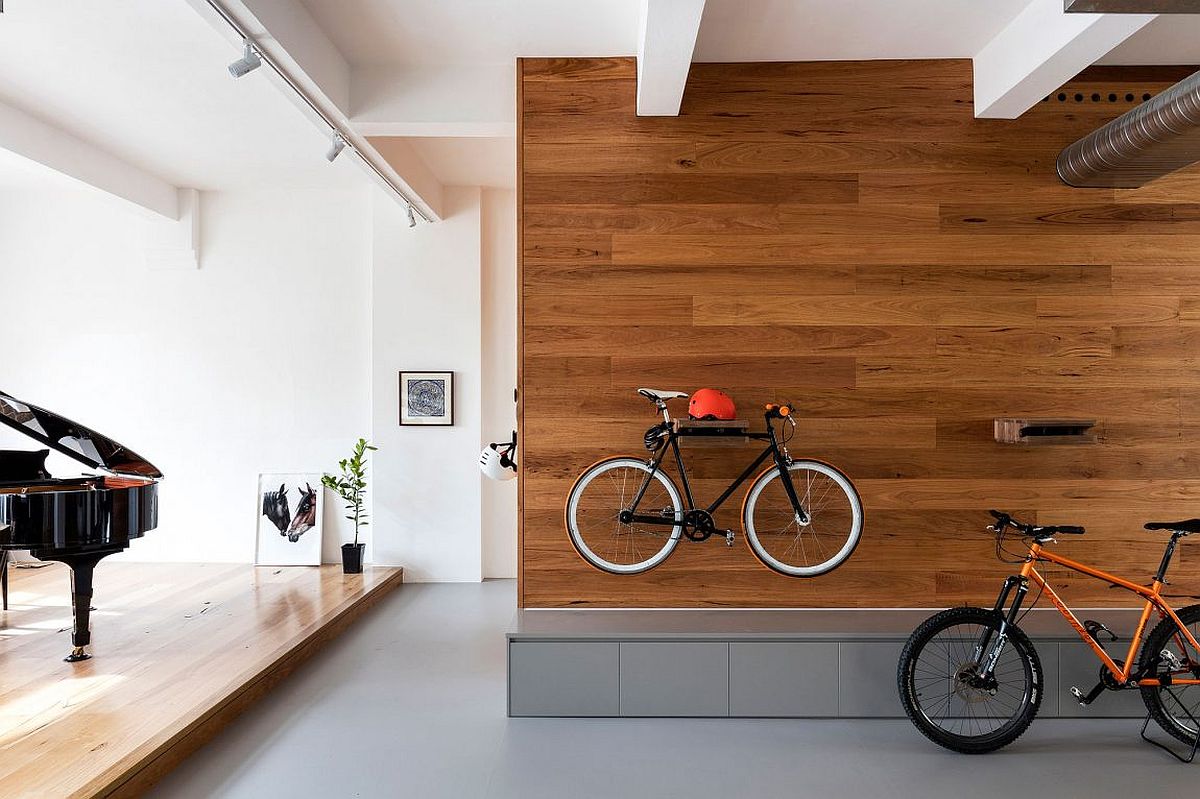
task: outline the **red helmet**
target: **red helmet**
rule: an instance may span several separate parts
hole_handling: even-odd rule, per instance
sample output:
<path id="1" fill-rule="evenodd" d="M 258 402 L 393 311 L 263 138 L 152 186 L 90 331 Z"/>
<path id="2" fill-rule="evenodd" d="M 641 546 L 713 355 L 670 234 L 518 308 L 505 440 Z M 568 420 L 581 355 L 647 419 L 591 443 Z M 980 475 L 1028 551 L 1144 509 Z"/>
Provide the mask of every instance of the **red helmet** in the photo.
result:
<path id="1" fill-rule="evenodd" d="M 701 420 L 736 420 L 736 410 L 733 400 L 726 394 L 720 390 L 709 388 L 703 388 L 694 392 L 691 396 L 689 404 L 689 415 L 692 419 Z"/>

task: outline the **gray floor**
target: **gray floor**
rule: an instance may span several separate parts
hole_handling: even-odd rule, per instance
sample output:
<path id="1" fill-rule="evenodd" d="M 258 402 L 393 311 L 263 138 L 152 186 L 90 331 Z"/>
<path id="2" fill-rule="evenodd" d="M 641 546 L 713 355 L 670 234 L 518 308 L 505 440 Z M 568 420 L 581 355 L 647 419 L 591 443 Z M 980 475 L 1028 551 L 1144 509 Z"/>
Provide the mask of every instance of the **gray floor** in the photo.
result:
<path id="1" fill-rule="evenodd" d="M 1139 722 L 1042 720 L 1009 749 L 984 757 L 957 756 L 932 746 L 905 721 L 510 719 L 505 717 L 504 631 L 513 618 L 515 585 L 507 580 L 477 584 L 405 585 L 159 785 L 153 797 L 556 797 L 821 797 L 880 796 L 896 797 L 1011 796 L 1016 792 L 1060 797 L 1166 795 L 1191 789 L 1200 773 L 1138 740 Z"/>

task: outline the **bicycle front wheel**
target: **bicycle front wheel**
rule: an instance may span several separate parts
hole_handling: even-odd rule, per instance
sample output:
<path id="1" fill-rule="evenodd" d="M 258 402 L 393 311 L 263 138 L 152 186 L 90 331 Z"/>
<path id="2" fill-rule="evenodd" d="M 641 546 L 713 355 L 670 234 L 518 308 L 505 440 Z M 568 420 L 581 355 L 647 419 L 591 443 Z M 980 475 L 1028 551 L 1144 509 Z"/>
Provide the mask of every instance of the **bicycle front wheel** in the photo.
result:
<path id="1" fill-rule="evenodd" d="M 861 499 L 848 477 L 830 465 L 818 461 L 796 460 L 789 465 L 789 475 L 795 492 L 807 519 L 796 513 L 777 467 L 768 470 L 757 478 L 747 494 L 743 509 L 743 527 L 751 550 L 764 565 L 784 575 L 798 577 L 813 577 L 833 570 L 850 557 L 861 537 L 864 515 Z"/>
<path id="2" fill-rule="evenodd" d="M 920 625 L 903 648 L 898 669 L 898 686 L 901 702 L 910 720 L 929 740 L 954 751 L 971 754 L 991 752 L 1015 741 L 1031 723 L 1040 706 L 1043 679 L 1040 661 L 1030 640 L 1017 626 L 1008 627 L 1007 640 L 1000 642 L 1001 615 L 991 610 L 960 606 L 937 614 Z M 997 658 L 991 679 L 983 677 L 985 664 L 993 655 Z"/>
<path id="3" fill-rule="evenodd" d="M 596 568 L 614 574 L 633 574 L 646 571 L 658 565 L 668 557 L 680 540 L 682 531 L 683 505 L 680 493 L 668 476 L 659 469 L 653 472 L 645 462 L 631 457 L 618 457 L 602 461 L 589 468 L 577 480 L 568 497 L 565 512 L 567 529 L 572 543 L 583 559 Z M 662 518 L 663 523 L 637 521 L 623 524 L 619 514 L 630 509 L 640 516 Z M 635 509 L 630 506 L 645 483 L 645 490 Z"/>

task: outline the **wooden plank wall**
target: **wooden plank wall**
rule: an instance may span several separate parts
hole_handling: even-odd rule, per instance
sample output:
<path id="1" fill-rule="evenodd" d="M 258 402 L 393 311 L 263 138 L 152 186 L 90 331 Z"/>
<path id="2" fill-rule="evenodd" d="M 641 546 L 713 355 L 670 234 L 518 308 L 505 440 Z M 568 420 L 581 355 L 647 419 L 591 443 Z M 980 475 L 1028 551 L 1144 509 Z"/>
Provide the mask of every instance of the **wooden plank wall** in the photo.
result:
<path id="1" fill-rule="evenodd" d="M 1091 70 L 1016 121 L 973 119 L 970 61 L 694 65 L 679 118 L 636 118 L 633 60 L 525 60 L 520 71 L 522 520 L 520 601 L 523 606 L 933 606 L 990 601 L 1008 567 L 994 559 L 985 510 L 995 506 L 1044 523 L 1084 523 L 1088 536 L 1061 542 L 1060 551 L 1148 581 L 1165 539 L 1139 530 L 1145 519 L 1200 517 L 1200 175 L 1186 172 L 1139 190 L 1079 190 L 1062 185 L 1053 171 L 1059 149 L 1190 71 Z M 598 457 L 641 450 L 642 431 L 654 422 L 652 407 L 633 392 L 640 385 L 688 391 L 710 385 L 728 390 L 748 417 L 766 401 L 791 400 L 801 416 L 792 454 L 820 457 L 842 467 L 858 484 L 868 512 L 864 540 L 850 562 L 830 575 L 806 581 L 777 576 L 758 565 L 744 545 L 682 543 L 666 564 L 642 576 L 612 576 L 592 570 L 573 552 L 563 527 L 562 504 L 575 476 Z M 1099 418 L 1100 443 L 1092 446 L 1024 448 L 993 443 L 992 418 L 1021 415 Z M 701 496 L 712 497 L 753 451 L 691 450 Z M 1125 593 L 1054 570 L 1070 601 L 1130 605 Z M 1173 578 L 1177 595 L 1200 595 L 1200 550 L 1187 541 Z M 740 530 L 735 501 L 718 523 Z"/>

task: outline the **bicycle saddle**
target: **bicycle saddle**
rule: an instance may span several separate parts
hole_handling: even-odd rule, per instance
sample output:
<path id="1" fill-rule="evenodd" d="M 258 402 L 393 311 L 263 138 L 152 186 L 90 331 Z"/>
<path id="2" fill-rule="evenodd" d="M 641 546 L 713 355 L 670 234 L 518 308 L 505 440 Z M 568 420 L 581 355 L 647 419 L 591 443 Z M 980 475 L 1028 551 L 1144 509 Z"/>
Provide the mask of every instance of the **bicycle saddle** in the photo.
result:
<path id="1" fill-rule="evenodd" d="M 1194 518 L 1193 519 L 1169 522 L 1149 522 L 1144 525 L 1144 529 L 1152 531 L 1162 530 L 1179 531 L 1190 533 L 1200 533 L 1200 519 Z"/>
<path id="2" fill-rule="evenodd" d="M 637 393 L 653 401 L 664 401 L 677 398 L 687 398 L 689 395 L 683 392 L 666 390 L 661 390 L 646 388 L 638 388 Z"/>

